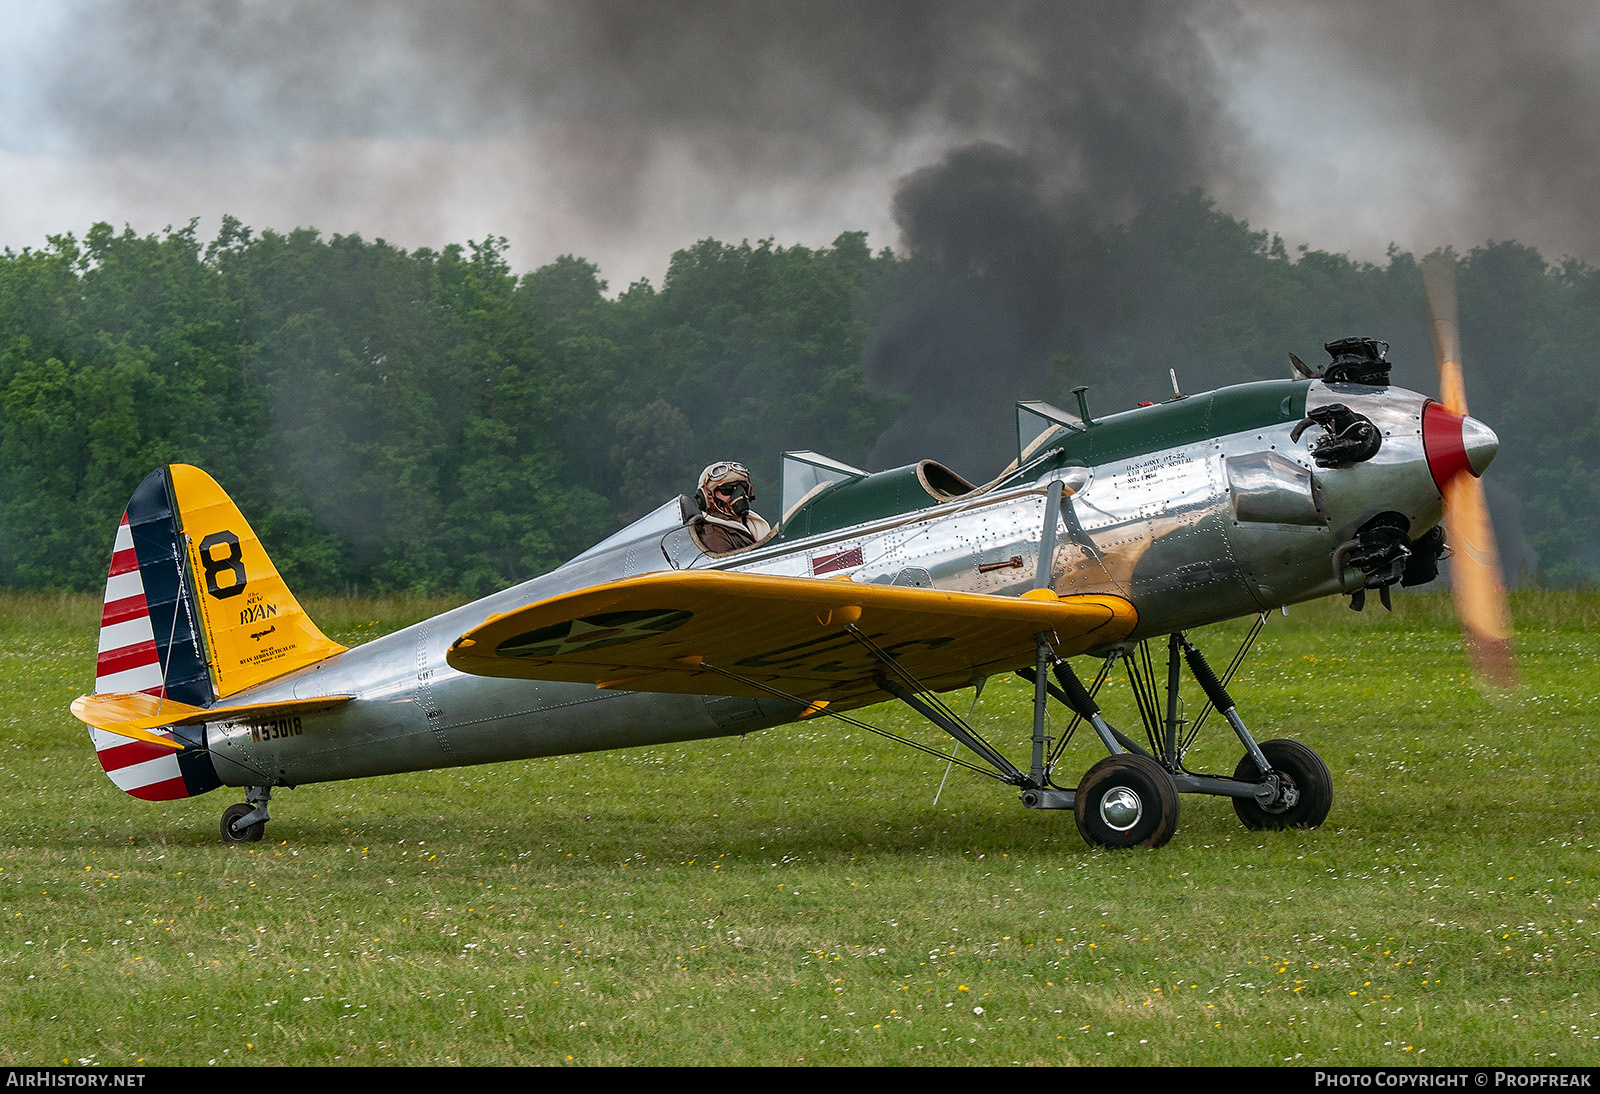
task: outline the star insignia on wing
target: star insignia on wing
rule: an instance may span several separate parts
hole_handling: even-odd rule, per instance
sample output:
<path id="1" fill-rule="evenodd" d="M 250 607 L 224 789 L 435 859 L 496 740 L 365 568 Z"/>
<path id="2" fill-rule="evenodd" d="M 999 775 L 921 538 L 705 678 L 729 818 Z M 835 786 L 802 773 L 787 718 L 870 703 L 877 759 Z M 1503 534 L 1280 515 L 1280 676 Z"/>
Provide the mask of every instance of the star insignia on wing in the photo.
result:
<path id="1" fill-rule="evenodd" d="M 497 651 L 501 656 L 525 658 L 558 658 L 622 644 L 662 634 L 688 622 L 693 613 L 683 610 L 660 609 L 656 610 L 612 612 L 571 620 L 514 637 L 500 644 Z"/>

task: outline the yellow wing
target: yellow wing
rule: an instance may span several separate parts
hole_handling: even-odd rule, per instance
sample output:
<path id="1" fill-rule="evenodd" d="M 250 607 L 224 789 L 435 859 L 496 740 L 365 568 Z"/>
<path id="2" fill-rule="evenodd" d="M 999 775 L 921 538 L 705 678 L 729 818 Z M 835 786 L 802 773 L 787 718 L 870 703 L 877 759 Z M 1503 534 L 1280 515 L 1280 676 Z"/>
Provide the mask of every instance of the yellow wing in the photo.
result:
<path id="1" fill-rule="evenodd" d="M 478 675 L 589 683 L 628 690 L 750 696 L 770 695 L 761 685 L 805 699 L 845 700 L 881 696 L 873 681 L 887 670 L 847 627 L 851 624 L 934 691 L 966 686 L 977 678 L 1033 664 L 1036 633 L 1051 632 L 1057 652 L 1065 657 L 1126 636 L 1138 620 L 1133 606 L 1122 597 L 1103 595 L 1058 596 L 1047 591 L 1006 598 L 830 580 L 707 571 L 674 571 L 627 579 L 555 597 L 493 618 L 456 640 L 446 658 L 452 668 Z"/>

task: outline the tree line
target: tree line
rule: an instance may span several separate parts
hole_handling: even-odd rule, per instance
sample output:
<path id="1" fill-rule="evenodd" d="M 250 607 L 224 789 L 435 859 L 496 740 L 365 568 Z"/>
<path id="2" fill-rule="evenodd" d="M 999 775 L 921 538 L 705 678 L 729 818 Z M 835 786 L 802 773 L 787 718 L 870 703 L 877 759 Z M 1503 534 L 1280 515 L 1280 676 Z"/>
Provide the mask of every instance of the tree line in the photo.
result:
<path id="1" fill-rule="evenodd" d="M 978 482 L 1004 463 L 1010 399 L 1042 397 L 1068 406 L 1073 385 L 1091 383 L 1098 413 L 1165 396 L 1172 367 L 1188 390 L 1285 374 L 1288 350 L 1314 361 L 1324 340 L 1367 333 L 1394 343 L 1395 382 L 1427 392 L 1435 388 L 1416 259 L 1395 249 L 1381 265 L 1285 246 L 1188 193 L 1083 239 L 1064 258 L 1063 291 L 1075 295 L 1042 367 L 1013 370 L 1001 354 L 971 390 L 916 392 L 916 369 L 884 377 L 867 366 L 880 326 L 932 281 L 957 292 L 984 271 L 931 269 L 919 258 L 868 249 L 865 233 L 844 233 L 826 248 L 703 241 L 674 255 L 659 289 L 644 280 L 612 295 L 596 266 L 572 255 L 518 275 L 502 238 L 411 252 L 357 236 L 251 230 L 230 217 L 210 241 L 193 224 L 148 236 L 103 225 L 0 257 L 0 587 L 91 590 L 103 583 L 115 523 L 138 480 L 160 463 L 187 462 L 207 469 L 236 500 L 296 589 L 482 593 L 545 571 L 693 483 L 702 464 L 740 458 L 756 473 L 759 511 L 776 512 L 780 452 L 805 447 L 863 466 L 883 433 L 932 397 L 957 401 L 997 465 L 955 468 Z M 1600 271 L 1503 242 L 1458 257 L 1471 407 L 1502 435 L 1491 491 L 1514 559 L 1552 583 L 1590 582 L 1600 571 L 1600 407 L 1592 381 L 1600 331 Z M 936 434 L 925 456 L 942 456 Z"/>

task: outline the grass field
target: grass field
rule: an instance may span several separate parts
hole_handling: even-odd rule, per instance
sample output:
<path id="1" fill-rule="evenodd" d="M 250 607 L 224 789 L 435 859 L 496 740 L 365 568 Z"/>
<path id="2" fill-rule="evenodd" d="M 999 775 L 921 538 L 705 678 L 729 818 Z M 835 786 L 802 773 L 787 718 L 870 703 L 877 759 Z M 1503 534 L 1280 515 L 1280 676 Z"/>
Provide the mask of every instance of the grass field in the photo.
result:
<path id="1" fill-rule="evenodd" d="M 1159 852 L 1091 852 L 1066 814 L 1024 811 L 1008 788 L 957 770 L 934 805 L 943 763 L 825 721 L 716 741 L 298 788 L 275 795 L 266 843 L 222 846 L 215 827 L 234 790 L 161 806 L 130 799 L 107 782 L 66 704 L 90 684 L 98 602 L 84 598 L 0 598 L 0 1064 L 456 1063 L 1593 1064 L 1600 1060 L 1600 778 L 1600 595 L 1535 593 L 1514 598 L 1524 688 L 1511 700 L 1488 701 L 1472 685 L 1444 599 L 1403 595 L 1393 616 L 1316 603 L 1273 619 L 1232 691 L 1258 737 L 1297 736 L 1320 751 L 1335 777 L 1334 811 L 1320 831 L 1249 833 L 1224 800 L 1187 797 L 1175 839 Z M 360 642 L 441 608 L 428 602 L 326 601 L 308 608 L 341 641 Z M 974 720 L 1021 757 L 1030 727 L 1026 686 L 995 681 Z M 1241 750 L 1214 720 L 1191 761 L 1198 770 L 1231 771 Z M 1223 664 L 1242 625 L 1194 635 Z M 1102 695 L 1113 719 L 1135 725 L 1125 682 Z M 1069 783 L 1098 757 L 1081 739 L 1069 748 Z M 887 706 L 868 719 L 922 733 Z"/>

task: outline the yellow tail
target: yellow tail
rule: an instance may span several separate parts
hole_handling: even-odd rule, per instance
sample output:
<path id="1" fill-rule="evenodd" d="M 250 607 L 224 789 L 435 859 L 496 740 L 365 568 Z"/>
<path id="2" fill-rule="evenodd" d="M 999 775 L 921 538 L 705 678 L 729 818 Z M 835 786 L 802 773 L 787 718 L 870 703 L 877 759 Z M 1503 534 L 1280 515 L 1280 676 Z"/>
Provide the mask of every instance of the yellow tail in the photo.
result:
<path id="1" fill-rule="evenodd" d="M 186 544 L 189 575 L 217 700 L 344 651 L 344 647 L 327 638 L 304 611 L 276 569 L 248 522 L 222 488 L 204 470 L 176 463 L 167 469 L 182 540 Z"/>

